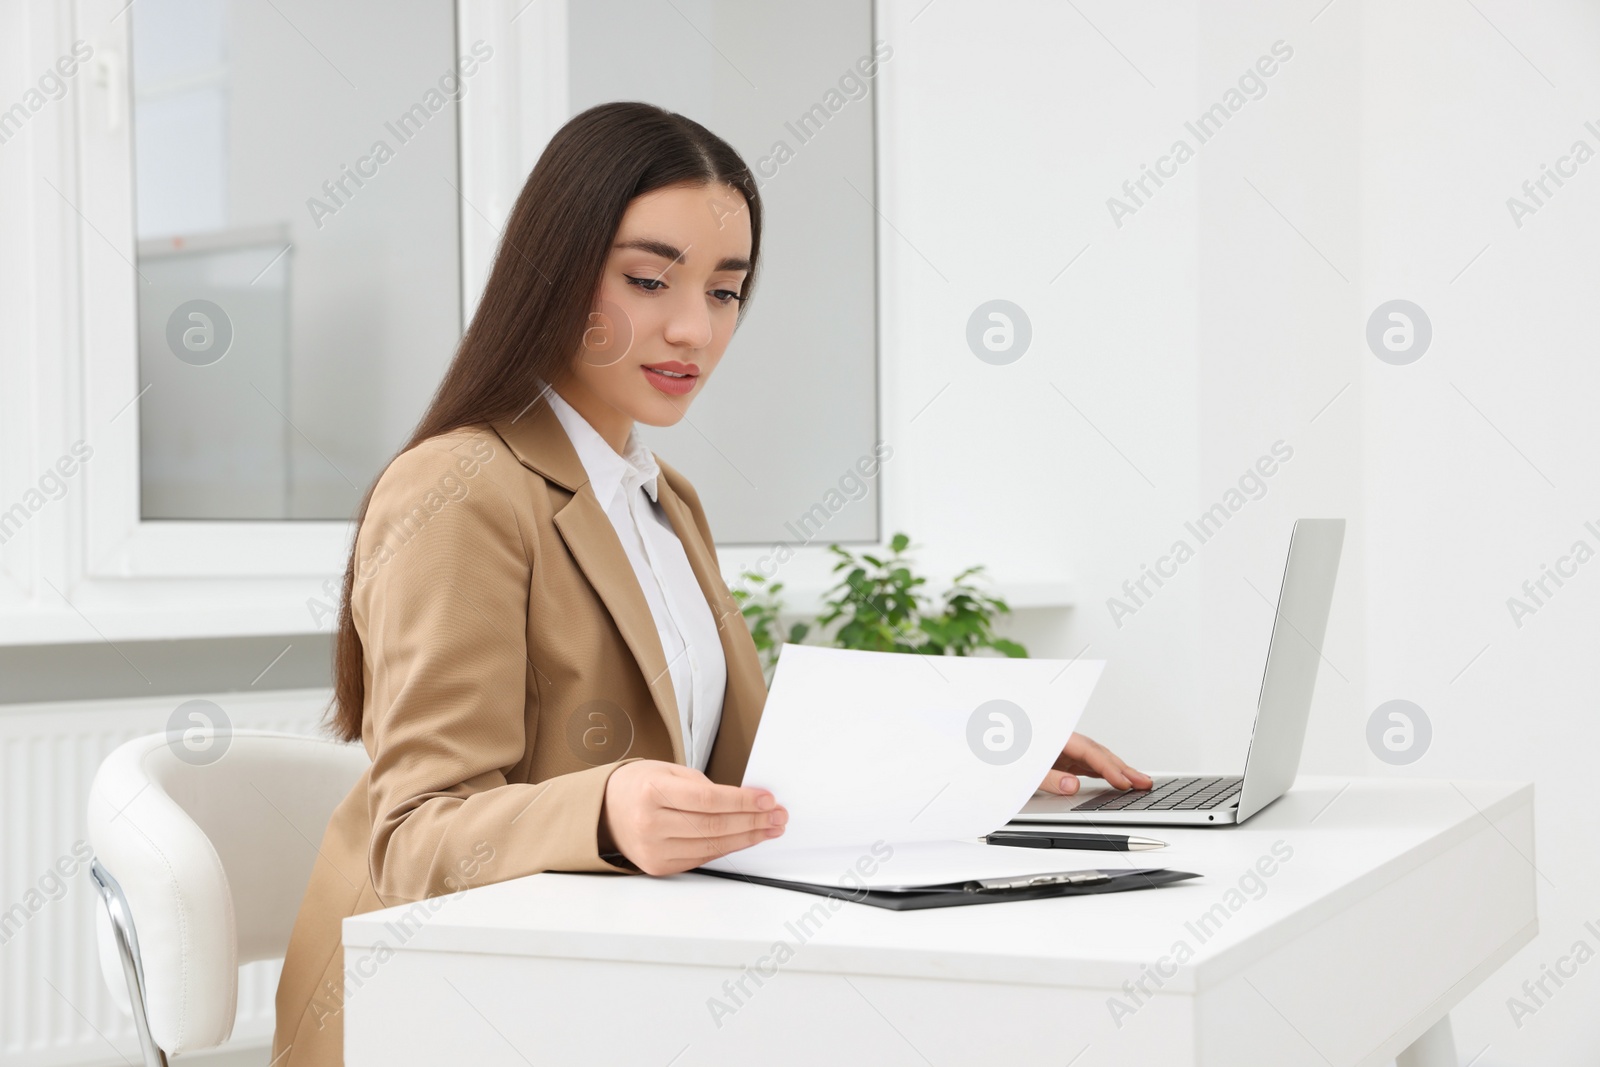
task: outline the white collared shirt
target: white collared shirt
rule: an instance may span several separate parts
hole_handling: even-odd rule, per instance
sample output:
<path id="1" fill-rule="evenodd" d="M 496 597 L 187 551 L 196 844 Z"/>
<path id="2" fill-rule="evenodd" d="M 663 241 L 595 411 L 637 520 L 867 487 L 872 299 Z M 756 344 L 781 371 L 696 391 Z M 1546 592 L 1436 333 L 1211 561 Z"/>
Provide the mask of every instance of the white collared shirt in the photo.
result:
<path id="1" fill-rule="evenodd" d="M 631 428 L 625 454 L 619 454 L 574 407 L 551 388 L 544 393 L 569 437 L 587 473 L 592 491 L 608 516 L 637 577 L 653 617 L 677 701 L 687 766 L 704 771 L 721 718 L 726 685 L 726 666 L 716 622 L 679 539 L 657 498 L 659 466 Z"/>

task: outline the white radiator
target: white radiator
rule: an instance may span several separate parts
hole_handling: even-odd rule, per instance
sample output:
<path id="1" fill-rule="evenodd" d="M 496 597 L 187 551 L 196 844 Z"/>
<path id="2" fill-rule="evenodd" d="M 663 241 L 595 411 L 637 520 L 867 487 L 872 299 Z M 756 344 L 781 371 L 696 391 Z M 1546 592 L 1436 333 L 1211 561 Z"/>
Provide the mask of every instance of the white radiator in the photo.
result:
<path id="1" fill-rule="evenodd" d="M 330 695 L 327 689 L 249 693 L 193 694 L 152 698 L 0 706 L 0 1063 L 10 1067 L 140 1063 L 141 1057 L 132 1021 L 111 1001 L 97 962 L 93 909 L 100 905 L 88 872 L 86 797 L 98 764 L 114 747 L 136 736 L 164 731 L 175 707 L 200 696 L 224 708 L 234 727 L 314 734 Z M 241 967 L 236 1027 L 228 1048 L 269 1043 L 274 1021 L 274 997 L 281 961 L 260 961 Z"/>

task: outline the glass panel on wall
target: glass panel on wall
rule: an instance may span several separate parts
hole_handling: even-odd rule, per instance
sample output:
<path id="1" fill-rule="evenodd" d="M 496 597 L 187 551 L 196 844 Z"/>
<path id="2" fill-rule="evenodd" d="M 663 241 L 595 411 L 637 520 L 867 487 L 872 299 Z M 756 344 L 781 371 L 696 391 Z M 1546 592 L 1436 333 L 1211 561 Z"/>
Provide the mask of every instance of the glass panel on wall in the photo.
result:
<path id="1" fill-rule="evenodd" d="M 137 225 L 142 517 L 146 519 L 350 520 L 363 493 L 413 428 L 454 351 L 461 329 L 456 102 L 481 59 L 458 56 L 453 0 L 412 0 L 402 5 L 376 0 L 143 0 L 131 6 L 134 170 Z"/>
<path id="2" fill-rule="evenodd" d="M 803 4 L 750 3 L 745 0 L 586 0 L 569 6 L 571 114 L 608 100 L 643 100 L 689 116 L 728 141 L 754 170 L 765 209 L 761 272 L 751 306 L 710 382 L 682 422 L 667 428 L 639 426 L 640 438 L 694 482 L 720 543 L 795 544 L 878 540 L 875 152 L 874 109 L 878 70 L 893 52 L 873 39 L 872 4 L 854 0 L 816 0 Z"/>

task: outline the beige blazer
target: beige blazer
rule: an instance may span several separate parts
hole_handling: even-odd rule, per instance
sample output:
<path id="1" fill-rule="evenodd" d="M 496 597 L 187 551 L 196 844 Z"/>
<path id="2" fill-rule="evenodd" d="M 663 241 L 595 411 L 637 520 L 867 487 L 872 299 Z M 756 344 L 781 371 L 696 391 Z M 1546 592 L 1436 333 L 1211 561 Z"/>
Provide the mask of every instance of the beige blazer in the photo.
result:
<path id="1" fill-rule="evenodd" d="M 340 921 L 347 916 L 545 871 L 628 872 L 598 855 L 598 820 L 608 776 L 621 763 L 643 758 L 685 763 L 676 698 L 652 616 L 627 556 L 561 424 L 542 400 L 522 416 L 434 436 L 396 458 L 380 478 L 359 534 L 352 613 L 364 644 L 365 699 L 363 741 L 373 763 L 331 816 L 292 934 L 277 991 L 273 1067 L 334 1067 L 342 1062 L 345 995 L 358 996 L 362 968 L 345 969 Z M 717 620 L 727 673 L 723 713 L 706 772 L 717 783 L 740 785 L 767 691 L 753 639 L 719 571 L 712 536 L 695 489 L 660 457 L 658 496 Z"/>

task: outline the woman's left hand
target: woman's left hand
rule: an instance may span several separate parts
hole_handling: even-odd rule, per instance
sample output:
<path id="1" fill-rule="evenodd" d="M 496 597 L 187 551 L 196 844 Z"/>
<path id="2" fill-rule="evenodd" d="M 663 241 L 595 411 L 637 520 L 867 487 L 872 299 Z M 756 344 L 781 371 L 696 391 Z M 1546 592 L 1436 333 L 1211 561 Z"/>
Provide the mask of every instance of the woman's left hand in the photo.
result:
<path id="1" fill-rule="evenodd" d="M 1083 735 L 1074 732 L 1039 788 L 1047 792 L 1068 795 L 1078 792 L 1081 786 L 1079 775 L 1101 778 L 1115 789 L 1149 789 L 1153 785 L 1150 777 L 1132 768 L 1103 746 Z"/>

